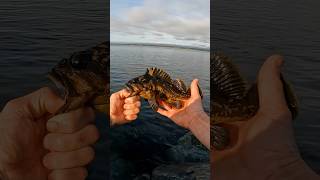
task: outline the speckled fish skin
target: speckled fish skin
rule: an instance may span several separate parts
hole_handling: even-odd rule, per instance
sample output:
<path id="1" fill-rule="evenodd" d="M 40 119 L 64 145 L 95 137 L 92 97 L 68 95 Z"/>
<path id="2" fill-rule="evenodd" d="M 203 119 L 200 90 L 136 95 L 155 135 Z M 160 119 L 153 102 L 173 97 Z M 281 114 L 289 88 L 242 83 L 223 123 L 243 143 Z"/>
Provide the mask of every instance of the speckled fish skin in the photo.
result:
<path id="1" fill-rule="evenodd" d="M 250 86 L 248 84 L 241 76 L 238 69 L 232 62 L 230 58 L 219 52 L 211 54 L 211 60 L 210 64 L 211 72 L 211 90 L 212 98 L 210 103 L 211 113 L 210 124 L 211 122 L 211 144 L 214 149 L 221 150 L 227 147 L 229 143 L 229 135 L 228 130 L 220 126 L 221 123 L 226 123 L 230 122 L 247 120 L 255 115 L 259 108 L 259 101 L 257 85 L 255 83 Z M 281 74 L 281 79 L 284 87 L 284 91 L 287 104 L 292 114 L 293 119 L 298 115 L 298 106 L 297 99 L 291 87 L 284 79 Z"/>
<path id="2" fill-rule="evenodd" d="M 182 108 L 182 100 L 186 100 L 191 97 L 190 89 L 191 88 L 187 89 L 183 81 L 179 79 L 174 80 L 163 70 L 158 68 L 152 67 L 153 68 L 148 68 L 145 74 L 132 79 L 126 83 L 126 89 L 130 92 L 130 96 L 134 96 L 138 95 L 149 101 L 150 104 L 153 110 L 157 111 L 160 105 L 159 102 L 162 101 L 178 109 Z M 201 95 L 202 95 L 200 88 L 199 88 Z"/>
<path id="3" fill-rule="evenodd" d="M 85 106 L 91 106 L 98 111 L 106 113 L 109 109 L 109 66 L 109 57 L 107 52 L 109 52 L 109 42 L 104 42 L 96 46 L 83 51 L 75 52 L 68 58 L 63 59 L 53 68 L 49 74 L 49 78 L 58 86 L 62 86 L 64 90 L 65 103 L 62 108 L 60 108 L 57 114 L 68 112 L 79 108 Z"/>

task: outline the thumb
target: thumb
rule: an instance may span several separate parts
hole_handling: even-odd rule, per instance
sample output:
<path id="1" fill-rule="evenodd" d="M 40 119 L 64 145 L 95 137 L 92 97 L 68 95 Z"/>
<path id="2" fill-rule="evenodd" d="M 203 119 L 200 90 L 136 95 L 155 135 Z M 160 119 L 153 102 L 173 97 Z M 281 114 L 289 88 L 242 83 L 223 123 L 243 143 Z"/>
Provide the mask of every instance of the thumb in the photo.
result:
<path id="1" fill-rule="evenodd" d="M 118 92 L 120 97 L 120 98 L 124 99 L 130 96 L 130 92 L 126 89 L 123 89 Z"/>
<path id="2" fill-rule="evenodd" d="M 199 80 L 198 79 L 194 79 L 191 84 L 190 86 L 191 92 L 191 96 L 192 98 L 196 98 L 200 97 L 198 85 Z"/>
<path id="3" fill-rule="evenodd" d="M 279 55 L 273 55 L 267 59 L 261 68 L 259 73 L 258 80 L 259 101 L 260 105 L 260 111 L 267 112 L 274 112 L 272 113 L 281 112 L 285 109 L 283 108 L 287 108 L 287 106 L 284 94 L 282 81 L 280 80 L 281 67 L 283 63 L 283 57 Z"/>
<path id="4" fill-rule="evenodd" d="M 27 109 L 29 114 L 31 112 L 31 116 L 35 118 L 39 118 L 49 113 L 52 114 L 56 112 L 64 104 L 64 100 L 61 99 L 54 91 L 49 88 L 45 87 L 38 90 L 24 97 L 21 98 L 25 100 L 23 100 L 21 105 Z"/>

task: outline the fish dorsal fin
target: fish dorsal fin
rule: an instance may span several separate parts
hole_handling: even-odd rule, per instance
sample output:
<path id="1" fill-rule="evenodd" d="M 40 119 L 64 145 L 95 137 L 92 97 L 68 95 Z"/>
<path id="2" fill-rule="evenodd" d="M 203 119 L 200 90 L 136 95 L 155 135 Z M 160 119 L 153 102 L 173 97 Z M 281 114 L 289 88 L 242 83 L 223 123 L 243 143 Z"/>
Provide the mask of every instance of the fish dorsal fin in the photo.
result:
<path id="1" fill-rule="evenodd" d="M 147 70 L 146 74 L 151 75 L 149 76 L 160 78 L 167 81 L 172 81 L 171 77 L 166 72 L 161 69 L 153 67 L 149 68 L 147 68 Z"/>
<path id="2" fill-rule="evenodd" d="M 184 92 L 187 92 L 187 88 L 184 82 L 180 79 L 175 79 L 174 81 L 173 79 L 173 84 L 178 88 Z"/>
<path id="3" fill-rule="evenodd" d="M 242 99 L 246 94 L 247 92 L 247 85 L 246 81 L 242 78 L 238 69 L 232 62 L 231 59 L 220 52 L 215 52 L 211 57 L 210 70 L 211 68 L 211 85 L 213 91 L 214 97 L 218 96 L 220 96 L 216 98 L 223 98 L 229 101 L 230 100 Z"/>

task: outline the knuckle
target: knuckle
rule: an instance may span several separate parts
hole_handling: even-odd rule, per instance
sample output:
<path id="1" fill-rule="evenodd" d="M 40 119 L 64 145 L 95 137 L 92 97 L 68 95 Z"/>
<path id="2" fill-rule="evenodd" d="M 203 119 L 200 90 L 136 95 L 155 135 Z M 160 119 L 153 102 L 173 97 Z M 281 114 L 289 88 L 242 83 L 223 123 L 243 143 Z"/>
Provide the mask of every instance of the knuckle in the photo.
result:
<path id="1" fill-rule="evenodd" d="M 93 138 L 94 142 L 95 142 L 99 139 L 100 135 L 98 130 L 96 126 L 95 125 L 91 125 L 89 126 L 90 130 L 90 134 Z"/>
<path id="2" fill-rule="evenodd" d="M 53 150 L 54 151 L 56 150 L 61 151 L 65 149 L 65 148 L 70 144 L 66 143 L 66 138 L 63 137 L 59 135 L 55 134 L 48 134 L 46 137 L 45 142 L 46 140 L 45 144 L 49 150 Z"/>
<path id="3" fill-rule="evenodd" d="M 21 98 L 16 98 L 18 99 L 14 99 L 7 102 L 6 107 L 10 109 L 15 109 L 19 107 L 22 101 Z"/>
<path id="4" fill-rule="evenodd" d="M 79 177 L 80 179 L 84 179 L 88 176 L 88 172 L 85 168 L 81 167 L 83 168 L 79 168 Z"/>
<path id="5" fill-rule="evenodd" d="M 76 112 L 77 111 L 72 111 L 74 112 L 70 112 L 70 115 L 68 120 L 67 118 L 64 122 L 63 120 L 65 127 L 66 131 L 69 133 L 75 132 L 77 129 L 77 121 L 79 117 Z"/>
<path id="6" fill-rule="evenodd" d="M 93 109 L 89 107 L 87 107 L 86 110 L 86 117 L 89 118 L 90 121 L 93 121 L 95 118 L 95 113 Z"/>
<path id="7" fill-rule="evenodd" d="M 53 164 L 52 160 L 51 155 L 52 157 L 51 153 L 47 153 L 49 154 L 45 155 L 42 161 L 44 166 L 49 169 L 52 169 L 52 162 Z"/>
<path id="8" fill-rule="evenodd" d="M 84 145 L 82 144 L 86 144 L 88 140 L 87 141 L 88 137 L 87 139 L 87 133 L 85 132 L 81 132 L 80 134 L 79 132 L 76 140 L 78 143 L 79 144 Z"/>
<path id="9" fill-rule="evenodd" d="M 94 158 L 95 154 L 95 152 L 93 148 L 91 147 L 85 147 L 82 152 L 82 154 L 78 154 L 83 157 L 84 157 L 84 162 L 87 163 L 91 162 Z"/>
<path id="10" fill-rule="evenodd" d="M 288 108 L 284 108 L 280 110 L 276 113 L 275 112 L 275 117 L 278 119 L 291 119 L 292 117 L 291 118 L 291 113 L 289 109 Z"/>
<path id="11" fill-rule="evenodd" d="M 78 140 L 77 138 L 78 143 L 83 145 L 87 145 L 91 144 L 95 142 L 99 139 L 99 134 L 98 130 L 95 125 L 88 125 L 84 131 L 80 133 L 79 132 Z"/>
<path id="12" fill-rule="evenodd" d="M 64 179 L 63 175 L 62 175 L 60 170 L 54 170 L 49 174 L 48 179 L 49 180 L 63 180 Z"/>
<path id="13" fill-rule="evenodd" d="M 55 94 L 53 90 L 48 87 L 44 87 L 40 89 L 39 88 L 39 93 L 42 95 L 54 95 Z"/>
<path id="14" fill-rule="evenodd" d="M 140 107 L 141 106 L 141 102 L 139 100 L 136 104 L 137 107 Z"/>
<path id="15" fill-rule="evenodd" d="M 50 149 L 51 142 L 50 138 L 50 134 L 49 134 L 45 136 L 43 142 L 44 148 L 49 149 Z"/>

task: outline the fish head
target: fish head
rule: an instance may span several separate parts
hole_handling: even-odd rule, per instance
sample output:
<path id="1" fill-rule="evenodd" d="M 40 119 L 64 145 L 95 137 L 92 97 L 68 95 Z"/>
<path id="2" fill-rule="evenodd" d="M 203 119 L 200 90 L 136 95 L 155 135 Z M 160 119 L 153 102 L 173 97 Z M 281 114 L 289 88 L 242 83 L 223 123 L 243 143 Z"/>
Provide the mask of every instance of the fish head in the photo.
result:
<path id="1" fill-rule="evenodd" d="M 141 95 L 146 94 L 147 97 L 148 91 L 150 91 L 152 88 L 152 84 L 148 75 L 142 75 L 128 81 L 125 85 L 126 88 L 130 94 L 130 96 Z"/>

